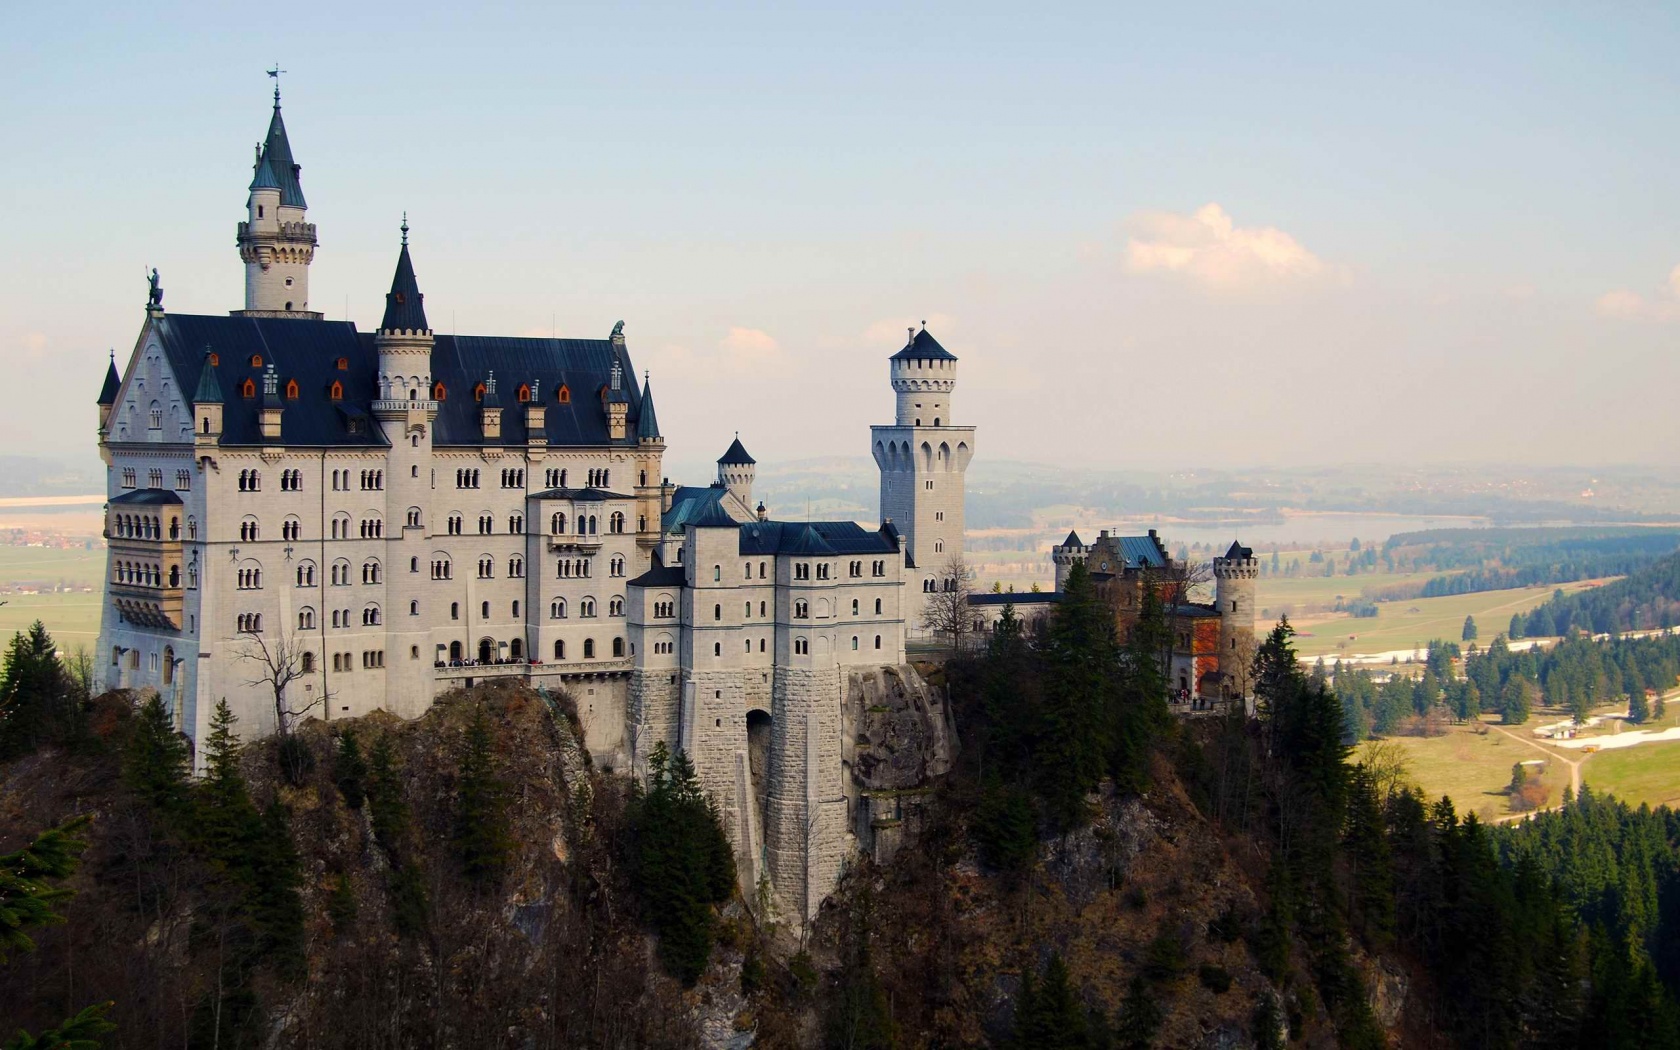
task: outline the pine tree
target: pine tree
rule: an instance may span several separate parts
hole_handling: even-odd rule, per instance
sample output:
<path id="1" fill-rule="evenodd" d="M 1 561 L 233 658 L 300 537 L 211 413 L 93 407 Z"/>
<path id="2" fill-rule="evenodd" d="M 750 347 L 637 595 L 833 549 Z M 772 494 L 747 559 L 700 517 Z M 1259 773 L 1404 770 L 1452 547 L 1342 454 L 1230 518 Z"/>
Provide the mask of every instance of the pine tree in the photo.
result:
<path id="1" fill-rule="evenodd" d="M 1046 691 L 1043 720 L 1035 756 L 1035 781 L 1051 822 L 1060 829 L 1079 827 L 1089 819 L 1086 795 L 1095 788 L 1109 759 L 1111 707 L 1108 701 L 1116 665 L 1112 616 L 1097 596 L 1088 572 L 1081 563 L 1075 563 L 1067 579 L 1062 598 L 1052 615 L 1046 643 Z"/>
<path id="2" fill-rule="evenodd" d="M 4 671 L 0 673 L 0 759 L 26 754 L 49 740 L 67 697 L 66 681 L 56 655 L 56 645 L 38 619 L 25 634 L 15 634 L 7 650 Z"/>
<path id="3" fill-rule="evenodd" d="M 1514 673 L 1501 689 L 1500 698 L 1502 720 L 1505 725 L 1520 725 L 1526 722 L 1530 715 L 1530 686 L 1526 679 Z"/>
<path id="4" fill-rule="evenodd" d="M 483 886 L 497 882 L 502 876 L 512 848 L 503 799 L 504 787 L 495 775 L 492 731 L 484 705 L 478 703 L 468 727 L 458 775 L 453 842 L 464 873 L 471 882 Z"/>
<path id="5" fill-rule="evenodd" d="M 299 891 L 301 876 L 298 857 L 290 835 L 288 814 L 277 799 L 263 811 L 259 831 L 252 845 L 247 910 L 257 937 L 257 949 L 261 956 L 286 975 L 297 975 L 303 963 L 305 913 Z"/>
<path id="6" fill-rule="evenodd" d="M 406 845 L 409 814 L 403 791 L 403 786 L 396 768 L 389 734 L 383 734 L 375 743 L 370 755 L 370 768 L 366 795 L 370 812 L 372 829 L 377 842 L 395 862 L 400 860 Z"/>
<path id="7" fill-rule="evenodd" d="M 1025 974 L 1017 1004 L 1014 1033 L 1014 1046 L 1036 1050 L 1085 1050 L 1090 1044 L 1087 1018 L 1070 985 L 1067 969 L 1060 955 L 1053 952 L 1048 961 L 1041 986 L 1035 980 L 1031 970 Z"/>
<path id="8" fill-rule="evenodd" d="M 1523 636 L 1523 619 L 1521 613 L 1513 613 L 1509 623 L 1508 632 L 1508 637 L 1513 640 L 1521 639 Z"/>
<path id="9" fill-rule="evenodd" d="M 1355 766 L 1349 780 L 1348 804 L 1343 837 L 1343 852 L 1348 868 L 1348 911 L 1367 942 L 1385 942 L 1393 931 L 1395 915 L 1394 876 L 1391 853 L 1386 835 L 1386 824 L 1374 780 L 1365 765 Z"/>
<path id="10" fill-rule="evenodd" d="M 261 817 L 251 799 L 239 765 L 242 748 L 233 728 L 237 720 L 223 698 L 216 704 L 205 745 L 205 776 L 196 787 L 197 803 L 194 827 L 195 836 L 204 846 L 213 864 L 225 871 L 238 871 L 249 864 L 248 848 L 261 836 Z"/>
<path id="11" fill-rule="evenodd" d="M 339 735 L 336 747 L 334 771 L 336 785 L 347 806 L 353 810 L 360 810 L 366 798 L 365 782 L 367 775 L 367 766 L 364 760 L 353 728 L 347 726 Z"/>
<path id="12" fill-rule="evenodd" d="M 1115 1028 L 1115 1046 L 1121 1050 L 1150 1050 L 1155 1044 L 1155 1037 L 1165 1016 L 1162 1008 L 1142 976 L 1133 977 L 1117 1014 Z"/>
<path id="13" fill-rule="evenodd" d="M 647 917 L 660 936 L 659 954 L 668 972 L 690 986 L 704 970 L 710 955 L 715 930 L 711 905 L 729 899 L 736 877 L 731 847 L 714 807 L 701 791 L 690 761 L 682 750 L 673 755 L 660 742 L 650 756 L 648 786 L 634 795 L 626 818 L 632 833 L 632 868 L 634 879 L 648 913 Z"/>
<path id="14" fill-rule="evenodd" d="M 103 1045 L 101 1037 L 116 1031 L 118 1027 L 104 1017 L 114 1005 L 110 1000 L 88 1006 L 56 1028 L 32 1036 L 26 1032 L 19 1032 L 5 1044 L 5 1050 L 95 1050 Z"/>
<path id="15" fill-rule="evenodd" d="M 1468 642 L 1476 640 L 1478 636 L 1478 630 L 1473 615 L 1467 615 L 1461 631 L 1461 641 Z"/>
<path id="16" fill-rule="evenodd" d="M 1642 724 L 1650 719 L 1650 706 L 1642 685 L 1638 685 L 1629 692 L 1629 703 L 1628 720 L 1636 724 Z"/>
<path id="17" fill-rule="evenodd" d="M 67 877 L 74 871 L 79 854 L 86 848 L 86 841 L 78 834 L 92 819 L 83 815 L 40 833 L 23 849 L 0 856 L 0 963 L 8 962 L 9 953 L 33 951 L 35 945 L 27 931 L 35 927 L 61 923 L 65 920 L 53 910 L 55 904 L 73 895 L 73 891 L 56 887 L 54 883 Z"/>
<path id="18" fill-rule="evenodd" d="M 154 694 L 141 705 L 122 754 L 122 773 L 124 786 L 153 812 L 167 821 L 177 820 L 186 814 L 190 800 L 189 770 L 190 754 L 186 741 L 175 731 L 161 698 Z"/>

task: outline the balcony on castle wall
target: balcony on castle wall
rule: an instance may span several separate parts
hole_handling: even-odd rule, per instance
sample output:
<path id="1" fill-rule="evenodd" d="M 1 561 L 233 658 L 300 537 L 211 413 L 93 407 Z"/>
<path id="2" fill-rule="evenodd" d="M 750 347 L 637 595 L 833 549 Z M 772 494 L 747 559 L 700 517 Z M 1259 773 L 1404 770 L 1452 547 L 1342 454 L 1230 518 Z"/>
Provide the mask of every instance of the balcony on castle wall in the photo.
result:
<path id="1" fill-rule="evenodd" d="M 434 662 L 434 680 L 455 682 L 464 679 L 517 678 L 529 679 L 553 676 L 604 675 L 628 673 L 633 670 L 633 660 L 629 657 L 610 657 L 606 658 L 555 661 L 503 659 L 499 662 L 482 663 L 475 660 Z"/>
<path id="2" fill-rule="evenodd" d="M 429 414 L 436 414 L 438 402 L 431 400 L 385 399 L 379 399 L 372 402 L 372 410 L 376 413 L 402 413 L 412 411 L 425 412 Z"/>
<path id="3" fill-rule="evenodd" d="M 593 534 L 581 535 L 569 534 L 549 534 L 547 538 L 547 548 L 551 551 L 573 550 L 589 553 L 600 551 L 603 540 L 602 534 Z"/>
<path id="4" fill-rule="evenodd" d="M 305 222 L 282 222 L 276 227 L 277 239 L 292 242 L 304 242 L 312 246 L 318 246 L 316 224 Z M 238 238 L 241 243 L 251 240 L 250 222 L 241 220 L 238 224 Z"/>

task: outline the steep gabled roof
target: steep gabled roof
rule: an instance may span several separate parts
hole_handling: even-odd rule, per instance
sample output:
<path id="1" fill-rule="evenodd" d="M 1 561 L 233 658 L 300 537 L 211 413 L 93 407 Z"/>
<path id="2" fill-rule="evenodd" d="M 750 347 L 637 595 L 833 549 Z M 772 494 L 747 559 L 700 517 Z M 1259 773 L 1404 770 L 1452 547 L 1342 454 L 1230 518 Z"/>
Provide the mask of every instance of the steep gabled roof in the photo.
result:
<path id="1" fill-rule="evenodd" d="M 721 465 L 753 465 L 757 462 L 745 449 L 737 435 L 731 445 L 725 453 L 717 462 Z"/>
<path id="2" fill-rule="evenodd" d="M 264 166 L 270 169 L 271 175 L 281 192 L 280 205 L 302 209 L 307 207 L 300 183 L 300 166 L 294 161 L 282 116 L 278 96 L 276 96 L 270 123 L 258 168 L 257 176 L 261 179 Z"/>
<path id="3" fill-rule="evenodd" d="M 867 531 L 854 521 L 787 522 L 783 521 L 748 522 L 740 526 L 739 555 L 809 555 L 890 554 L 898 552 L 897 534 L 888 525 L 875 532 Z"/>
<path id="4" fill-rule="evenodd" d="M 120 391 L 121 381 L 120 376 L 115 368 L 113 352 L 97 404 L 103 406 L 109 406 L 114 404 Z"/>
<path id="5" fill-rule="evenodd" d="M 938 343 L 924 327 L 896 354 L 889 360 L 945 360 L 954 361 L 958 359 Z"/>

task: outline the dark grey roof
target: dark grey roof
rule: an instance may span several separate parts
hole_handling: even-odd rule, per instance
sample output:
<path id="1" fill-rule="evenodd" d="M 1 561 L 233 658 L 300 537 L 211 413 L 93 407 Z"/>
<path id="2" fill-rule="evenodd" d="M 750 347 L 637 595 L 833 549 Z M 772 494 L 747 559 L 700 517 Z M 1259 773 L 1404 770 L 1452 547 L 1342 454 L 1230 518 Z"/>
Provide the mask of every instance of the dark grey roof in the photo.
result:
<path id="1" fill-rule="evenodd" d="M 203 389 L 205 350 L 216 352 L 220 362 L 211 372 L 226 405 L 222 444 L 263 444 L 258 419 L 263 368 L 249 365 L 253 353 L 275 366 L 281 387 L 294 378 L 300 386 L 300 398 L 286 401 L 281 441 L 297 445 L 385 446 L 386 442 L 371 412 L 376 397 L 377 355 L 374 334 L 358 332 L 351 322 L 291 318 L 168 314 L 157 318 L 158 332 L 177 378 L 198 375 Z M 633 445 L 634 436 L 615 443 L 608 435 L 606 414 L 600 398 L 614 361 L 628 356 L 607 341 L 473 336 L 435 336 L 431 362 L 432 379 L 444 383 L 447 396 L 438 406 L 433 439 L 436 446 L 521 446 L 527 443 L 526 412 L 504 412 L 500 438 L 485 440 L 472 390 L 493 371 L 500 381 L 537 383 L 546 400 L 543 424 L 550 447 Z M 631 421 L 643 399 L 627 367 Z M 247 401 L 239 393 L 246 377 L 257 383 L 257 398 Z M 343 385 L 343 400 L 335 403 L 327 394 L 335 379 Z M 570 401 L 561 404 L 556 397 L 563 385 L 570 387 Z"/>
<path id="2" fill-rule="evenodd" d="M 652 394 L 650 382 L 645 382 L 643 388 L 643 401 L 637 428 L 637 440 L 656 440 L 661 437 L 658 427 Z"/>
<path id="3" fill-rule="evenodd" d="M 757 462 L 745 449 L 737 435 L 725 454 L 719 458 L 718 463 L 724 465 L 753 465 Z"/>
<path id="4" fill-rule="evenodd" d="M 888 525 L 875 532 L 867 531 L 853 521 L 788 522 L 767 521 L 740 524 L 739 553 L 743 555 L 817 555 L 894 554 L 898 548 L 896 532 L 888 532 Z"/>
<path id="5" fill-rule="evenodd" d="M 545 490 L 532 494 L 529 498 L 533 499 L 554 500 L 559 499 L 583 502 L 602 502 L 610 500 L 633 500 L 633 496 L 593 487 L 579 488 L 562 487 Z"/>
<path id="6" fill-rule="evenodd" d="M 252 191 L 263 189 L 272 189 L 277 190 L 281 188 L 279 180 L 275 176 L 267 158 L 259 155 L 252 182 L 248 188 Z"/>
<path id="7" fill-rule="evenodd" d="M 151 488 L 132 490 L 112 498 L 108 502 L 114 505 L 130 506 L 139 505 L 180 505 L 184 502 L 176 493 L 170 490 Z"/>
<path id="8" fill-rule="evenodd" d="M 207 349 L 204 354 L 202 367 L 193 399 L 194 404 L 224 404 L 224 396 L 215 367 L 211 363 L 211 351 Z"/>
<path id="9" fill-rule="evenodd" d="M 386 297 L 386 306 L 379 329 L 386 331 L 430 331 L 423 308 L 423 296 L 418 287 L 407 244 L 407 227 L 405 218 L 403 229 L 403 239 L 390 290 Z"/>
<path id="10" fill-rule="evenodd" d="M 550 446 L 611 445 L 601 393 L 609 384 L 612 365 L 624 355 L 607 339 L 600 340 L 437 335 L 431 361 L 433 380 L 443 382 L 447 396 L 440 404 L 435 423 L 435 446 L 526 445 L 526 412 L 505 412 L 499 439 L 484 439 L 472 390 L 493 371 L 500 382 L 534 383 L 544 399 L 543 425 Z M 634 421 L 642 399 L 629 368 L 625 368 L 630 421 Z M 567 403 L 557 400 L 563 386 L 570 393 Z M 628 435 L 620 444 L 633 444 L 636 439 Z"/>
<path id="11" fill-rule="evenodd" d="M 1215 606 L 1199 603 L 1180 603 L 1167 606 L 1165 610 L 1168 615 L 1186 618 L 1212 618 L 1221 615 Z"/>
<path id="12" fill-rule="evenodd" d="M 686 524 L 699 528 L 732 528 L 739 524 L 734 517 L 725 510 L 720 500 L 701 501 L 696 509 L 687 519 Z"/>
<path id="13" fill-rule="evenodd" d="M 1060 603 L 1062 595 L 1058 592 L 1019 592 L 993 593 L 969 594 L 967 601 L 969 605 L 987 607 L 1013 604 L 1019 606 L 1029 606 Z"/>
<path id="14" fill-rule="evenodd" d="M 278 99 L 276 98 L 270 123 L 258 167 L 259 178 L 264 165 L 268 167 L 281 192 L 280 204 L 303 209 L 307 207 L 300 183 L 301 166 L 294 162 Z"/>
<path id="15" fill-rule="evenodd" d="M 726 491 L 720 484 L 704 487 L 678 486 L 673 494 L 671 508 L 663 513 L 661 521 L 662 529 L 670 533 L 680 533 L 685 525 L 708 515 L 709 508 L 719 503 Z"/>
<path id="16" fill-rule="evenodd" d="M 626 586 L 643 588 L 660 587 L 682 587 L 686 585 L 686 575 L 684 567 L 680 565 L 666 566 L 662 563 L 659 553 L 655 551 L 650 569 L 637 577 L 630 580 Z"/>
<path id="17" fill-rule="evenodd" d="M 1082 547 L 1083 544 L 1076 531 L 1071 530 L 1060 546 L 1065 547 Z"/>
<path id="18" fill-rule="evenodd" d="M 1253 555 L 1252 549 L 1241 545 L 1239 541 L 1232 541 L 1234 542 L 1223 557 L 1228 560 L 1242 560 L 1251 559 Z"/>
<path id="19" fill-rule="evenodd" d="M 957 360 L 956 356 L 944 349 L 924 327 L 896 354 L 889 360 Z"/>
<path id="20" fill-rule="evenodd" d="M 107 373 L 103 383 L 97 404 L 104 406 L 109 406 L 114 404 L 120 391 L 121 382 L 120 377 L 114 366 L 114 353 L 109 363 Z"/>
<path id="21" fill-rule="evenodd" d="M 218 388 L 210 395 L 225 403 L 221 444 L 256 445 L 268 443 L 259 430 L 263 367 L 273 363 L 281 385 L 296 379 L 301 396 L 284 402 L 281 442 L 303 446 L 385 446 L 381 430 L 368 415 L 375 396 L 376 357 L 371 336 L 361 336 L 352 323 L 293 318 L 167 314 L 156 319 L 156 330 L 177 378 L 200 374 L 199 391 L 209 382 Z M 328 394 L 333 381 L 342 383 L 343 401 L 335 403 Z M 255 397 L 247 399 L 240 394 L 245 379 L 253 381 Z M 216 353 L 219 364 L 207 369 L 206 350 Z M 260 355 L 263 365 L 251 365 L 252 355 Z M 346 360 L 346 370 L 337 368 L 339 358 Z"/>

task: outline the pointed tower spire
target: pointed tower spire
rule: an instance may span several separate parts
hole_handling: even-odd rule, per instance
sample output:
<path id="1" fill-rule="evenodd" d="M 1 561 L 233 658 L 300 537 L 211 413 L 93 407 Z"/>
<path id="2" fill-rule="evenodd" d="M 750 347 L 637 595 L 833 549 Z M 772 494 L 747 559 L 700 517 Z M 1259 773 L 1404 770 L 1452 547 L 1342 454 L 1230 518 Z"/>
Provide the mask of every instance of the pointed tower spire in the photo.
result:
<path id="1" fill-rule="evenodd" d="M 639 441 L 648 442 L 660 441 L 661 437 L 657 420 L 650 381 L 644 377 L 641 407 L 638 418 L 637 437 Z"/>
<path id="2" fill-rule="evenodd" d="M 207 346 L 205 352 L 201 372 L 193 399 L 194 404 L 223 404 L 224 396 L 213 360 L 214 355 Z"/>
<path id="3" fill-rule="evenodd" d="M 300 183 L 301 168 L 294 159 L 282 115 L 277 89 L 267 133 L 258 148 L 248 192 L 246 220 L 238 224 L 236 243 L 246 271 L 244 309 L 236 313 L 261 316 L 302 316 L 318 318 L 320 313 L 309 311 L 308 288 L 309 267 L 318 244 L 315 226 L 304 219 L 307 205 Z M 278 81 L 278 66 L 268 72 Z"/>
<path id="4" fill-rule="evenodd" d="M 379 330 L 392 332 L 403 331 L 430 332 L 423 308 L 423 296 L 418 287 L 408 248 L 408 227 L 405 211 L 401 228 L 402 240 L 400 251 L 383 318 Z"/>
<path id="5" fill-rule="evenodd" d="M 106 376 L 98 400 L 98 405 L 108 407 L 114 404 L 120 389 L 120 376 L 114 365 L 114 348 L 110 353 L 110 359 Z"/>

